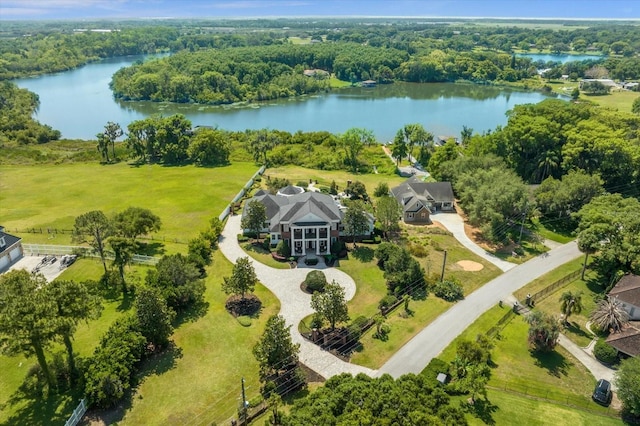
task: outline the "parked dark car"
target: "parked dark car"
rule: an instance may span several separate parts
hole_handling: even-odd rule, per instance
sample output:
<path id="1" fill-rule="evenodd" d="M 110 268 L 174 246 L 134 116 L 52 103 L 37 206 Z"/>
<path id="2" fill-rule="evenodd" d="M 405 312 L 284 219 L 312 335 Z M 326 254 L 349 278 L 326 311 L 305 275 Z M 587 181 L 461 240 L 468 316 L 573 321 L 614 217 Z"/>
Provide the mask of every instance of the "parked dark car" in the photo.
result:
<path id="1" fill-rule="evenodd" d="M 607 406 L 610 404 L 612 397 L 611 385 L 609 381 L 603 379 L 599 379 L 597 383 L 592 396 L 593 400 L 603 405 Z"/>

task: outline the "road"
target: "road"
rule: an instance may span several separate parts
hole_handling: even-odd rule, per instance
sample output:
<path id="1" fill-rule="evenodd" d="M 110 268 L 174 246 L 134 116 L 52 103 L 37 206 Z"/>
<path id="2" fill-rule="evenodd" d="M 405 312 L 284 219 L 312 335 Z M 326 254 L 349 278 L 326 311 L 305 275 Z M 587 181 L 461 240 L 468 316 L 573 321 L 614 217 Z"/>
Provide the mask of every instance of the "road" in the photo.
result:
<path id="1" fill-rule="evenodd" d="M 539 256 L 511 269 L 478 289 L 459 302 L 454 305 L 418 334 L 393 355 L 378 371 L 378 376 L 386 373 L 396 378 L 408 373 L 420 373 L 432 359 L 437 356 L 460 334 L 488 309 L 510 296 L 514 292 L 528 283 L 561 265 L 582 255 L 574 241 L 548 251 L 548 256 L 543 257 Z"/>

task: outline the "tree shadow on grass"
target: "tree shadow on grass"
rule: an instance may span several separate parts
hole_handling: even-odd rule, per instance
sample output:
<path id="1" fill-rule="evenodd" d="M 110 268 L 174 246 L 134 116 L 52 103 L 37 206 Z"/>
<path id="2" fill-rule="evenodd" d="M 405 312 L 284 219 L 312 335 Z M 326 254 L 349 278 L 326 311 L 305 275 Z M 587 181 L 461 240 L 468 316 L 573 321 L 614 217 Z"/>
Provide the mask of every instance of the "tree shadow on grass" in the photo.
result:
<path id="1" fill-rule="evenodd" d="M 555 351 L 544 352 L 534 351 L 530 351 L 531 355 L 535 360 L 536 366 L 546 369 L 549 374 L 556 377 L 567 376 L 568 374 L 567 370 L 569 366 L 565 357 L 557 352 Z"/>
<path id="2" fill-rule="evenodd" d="M 182 349 L 176 346 L 174 342 L 170 342 L 167 348 L 161 352 L 151 355 L 142 362 L 138 371 L 135 376 L 135 382 L 132 387 L 126 391 L 122 399 L 113 408 L 99 409 L 95 408 L 88 411 L 84 416 L 85 424 L 113 424 L 122 421 L 126 413 L 131 409 L 134 396 L 139 385 L 144 382 L 144 379 L 149 376 L 163 374 L 175 368 L 177 359 L 182 358 Z"/>
<path id="3" fill-rule="evenodd" d="M 473 404 L 466 404 L 465 411 L 466 411 L 475 417 L 481 420 L 484 424 L 493 425 L 496 423 L 493 418 L 492 414 L 497 411 L 499 407 L 497 405 L 493 404 L 487 399 L 486 400 L 478 398 L 474 402 Z"/>
<path id="4" fill-rule="evenodd" d="M 594 336 L 587 331 L 581 328 L 579 324 L 575 322 L 570 322 L 568 326 L 566 326 L 566 330 L 571 333 L 575 335 L 589 339 L 592 339 Z"/>
<path id="5" fill-rule="evenodd" d="M 359 246 L 353 249 L 351 253 L 355 259 L 359 260 L 360 262 L 367 263 L 373 260 L 375 252 L 372 248 Z"/>
<path id="6" fill-rule="evenodd" d="M 138 254 L 149 256 L 161 256 L 165 254 L 166 250 L 163 242 L 157 241 L 151 242 L 138 242 Z"/>
<path id="7" fill-rule="evenodd" d="M 120 303 L 117 307 L 116 309 L 118 312 L 129 311 L 132 305 L 135 298 L 130 289 L 126 294 L 125 292 Z"/>
<path id="8" fill-rule="evenodd" d="M 177 313 L 176 317 L 174 321 L 174 327 L 177 327 L 184 323 L 189 322 L 194 322 L 205 315 L 208 311 L 210 305 L 209 302 L 202 300 L 196 302 L 188 308 Z"/>
<path id="9" fill-rule="evenodd" d="M 82 398 L 82 392 L 75 390 L 69 390 L 65 392 L 59 393 L 54 390 L 49 392 L 44 384 L 33 376 L 27 376 L 21 386 L 13 393 L 5 404 L 0 405 L 0 410 L 5 411 L 13 411 L 4 424 L 11 425 L 40 425 L 63 424 L 71 414 Z"/>

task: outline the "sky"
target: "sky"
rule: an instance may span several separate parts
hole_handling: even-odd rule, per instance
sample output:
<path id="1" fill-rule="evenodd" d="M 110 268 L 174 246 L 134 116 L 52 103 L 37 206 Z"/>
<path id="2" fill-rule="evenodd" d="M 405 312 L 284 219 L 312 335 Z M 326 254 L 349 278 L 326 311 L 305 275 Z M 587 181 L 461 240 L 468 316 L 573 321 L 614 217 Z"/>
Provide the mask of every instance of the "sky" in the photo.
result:
<path id="1" fill-rule="evenodd" d="M 210 18 L 271 17 L 373 16 L 430 17 L 502 17 L 593 19 L 640 19 L 640 0 L 418 0 L 0 0 L 0 20 L 25 20 L 127 18 Z"/>

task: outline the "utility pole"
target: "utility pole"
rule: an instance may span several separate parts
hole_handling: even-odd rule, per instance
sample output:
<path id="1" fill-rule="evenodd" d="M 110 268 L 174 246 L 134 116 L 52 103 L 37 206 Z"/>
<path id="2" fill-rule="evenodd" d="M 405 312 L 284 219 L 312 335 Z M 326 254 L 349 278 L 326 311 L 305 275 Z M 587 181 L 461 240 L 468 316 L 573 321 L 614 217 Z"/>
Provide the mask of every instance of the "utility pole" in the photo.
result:
<path id="1" fill-rule="evenodd" d="M 447 250 L 444 250 L 444 256 L 442 268 L 441 277 L 441 283 L 444 279 L 445 270 L 447 255 Z"/>
<path id="2" fill-rule="evenodd" d="M 524 222 L 528 211 L 528 203 L 525 207 L 525 211 L 523 212 L 522 217 L 520 230 L 519 241 L 518 243 L 520 246 L 521 242 L 523 231 Z"/>
<path id="3" fill-rule="evenodd" d="M 247 403 L 245 389 L 245 380 L 243 377 L 241 380 L 242 397 L 240 415 L 242 423 L 240 424 L 245 424 L 247 417 Z"/>

